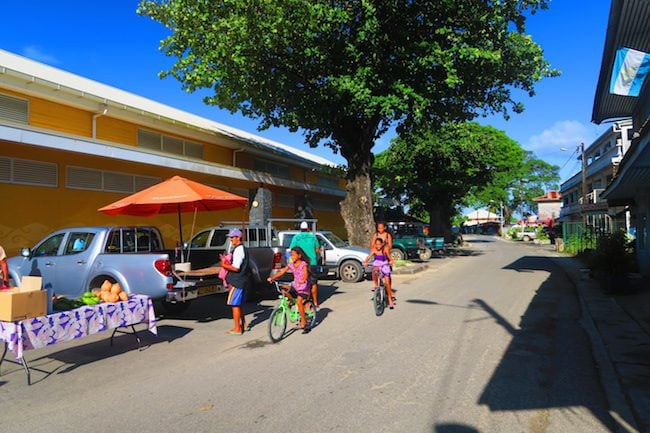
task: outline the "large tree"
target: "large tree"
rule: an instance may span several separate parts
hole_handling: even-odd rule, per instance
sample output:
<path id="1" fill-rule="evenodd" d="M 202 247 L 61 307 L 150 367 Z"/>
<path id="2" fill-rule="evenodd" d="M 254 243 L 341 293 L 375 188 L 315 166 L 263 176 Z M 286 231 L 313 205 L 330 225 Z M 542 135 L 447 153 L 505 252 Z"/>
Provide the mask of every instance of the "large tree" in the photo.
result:
<path id="1" fill-rule="evenodd" d="M 303 131 L 310 146 L 325 144 L 347 160 L 347 196 L 340 204 L 351 244 L 365 244 L 373 230 L 371 172 L 374 141 L 393 126 L 402 134 L 419 122 L 435 123 L 471 119 L 478 113 L 521 111 L 522 107 L 510 92 L 518 87 L 532 96 L 535 83 L 544 77 L 556 74 L 544 59 L 542 49 L 525 34 L 525 16 L 547 6 L 547 0 L 523 0 L 496 2 L 477 0 L 336 0 L 142 0 L 138 10 L 170 28 L 171 35 L 162 41 L 160 49 L 177 60 L 171 69 L 162 73 L 177 78 L 188 92 L 209 87 L 214 94 L 205 98 L 205 102 L 260 120 L 260 129 L 282 125 L 292 131 Z"/>
<path id="2" fill-rule="evenodd" d="M 473 189 L 485 187 L 502 174 L 523 163 L 526 152 L 502 131 L 489 126 L 483 126 L 473 122 L 465 123 L 448 123 L 438 129 L 422 128 L 408 135 L 400 136 L 393 140 L 388 150 L 379 154 L 376 160 L 375 171 L 377 182 L 385 195 L 392 198 L 398 198 L 416 212 L 424 210 L 429 214 L 430 234 L 449 236 L 451 231 L 451 219 L 454 215 L 457 207 Z"/>
<path id="3" fill-rule="evenodd" d="M 487 185 L 474 187 L 464 200 L 464 204 L 476 207 L 481 206 L 487 206 L 493 210 L 503 210 L 504 221 L 510 222 L 512 216 L 517 210 L 521 215 L 529 212 L 537 213 L 536 204 L 533 199 L 542 195 L 549 189 L 558 189 L 559 175 L 559 167 L 537 158 L 531 151 L 525 151 L 523 159 L 515 164 L 503 165 L 501 169 Z"/>

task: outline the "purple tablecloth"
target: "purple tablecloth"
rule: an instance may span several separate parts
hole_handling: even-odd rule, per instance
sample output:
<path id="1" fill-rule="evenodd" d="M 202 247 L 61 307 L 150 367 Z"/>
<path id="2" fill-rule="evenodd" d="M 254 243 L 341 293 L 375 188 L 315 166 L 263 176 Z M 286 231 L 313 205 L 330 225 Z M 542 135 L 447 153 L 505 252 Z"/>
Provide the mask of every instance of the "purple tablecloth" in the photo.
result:
<path id="1" fill-rule="evenodd" d="M 156 321 L 152 301 L 150 297 L 142 295 L 132 295 L 128 300 L 115 303 L 103 303 L 92 306 L 85 306 L 72 310 L 24 320 L 15 322 L 0 322 L 0 340 L 7 344 L 7 349 L 15 355 L 16 359 L 20 360 L 25 350 L 35 349 L 101 332 L 107 330 L 147 322 L 149 331 L 157 335 Z"/>

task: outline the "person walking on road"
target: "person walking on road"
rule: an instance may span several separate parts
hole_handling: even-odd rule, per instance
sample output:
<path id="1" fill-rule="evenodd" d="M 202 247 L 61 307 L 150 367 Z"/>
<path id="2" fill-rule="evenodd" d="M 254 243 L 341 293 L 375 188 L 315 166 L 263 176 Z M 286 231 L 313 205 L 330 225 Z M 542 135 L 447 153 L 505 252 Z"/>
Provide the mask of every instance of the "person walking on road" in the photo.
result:
<path id="1" fill-rule="evenodd" d="M 222 268 L 227 270 L 226 280 L 230 287 L 227 299 L 227 305 L 231 306 L 233 315 L 234 324 L 234 328 L 226 333 L 230 335 L 242 335 L 246 328 L 245 317 L 242 310 L 242 306 L 245 301 L 246 295 L 247 273 L 249 263 L 247 250 L 242 243 L 242 231 L 234 227 L 227 235 L 229 237 L 234 248 L 232 252 L 232 263 L 226 256 L 222 256 L 221 263 Z"/>
<path id="2" fill-rule="evenodd" d="M 318 259 L 320 256 L 320 244 L 316 235 L 309 230 L 308 224 L 305 220 L 300 223 L 300 232 L 293 237 L 289 248 L 300 247 L 308 257 L 309 263 L 309 272 L 310 276 L 312 300 L 315 306 L 319 306 L 317 290 L 318 291 L 317 281 L 318 263 Z"/>

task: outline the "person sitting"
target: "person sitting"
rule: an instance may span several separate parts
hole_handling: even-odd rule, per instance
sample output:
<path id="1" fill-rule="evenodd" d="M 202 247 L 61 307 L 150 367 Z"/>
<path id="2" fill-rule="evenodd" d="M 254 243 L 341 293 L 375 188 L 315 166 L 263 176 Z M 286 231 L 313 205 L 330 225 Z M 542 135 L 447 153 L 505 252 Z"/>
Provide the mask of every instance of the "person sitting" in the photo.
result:
<path id="1" fill-rule="evenodd" d="M 272 277 L 266 279 L 269 283 L 283 275 L 289 270 L 293 271 L 294 278 L 291 284 L 291 289 L 287 292 L 282 292 L 289 298 L 295 298 L 300 316 L 300 323 L 298 327 L 306 332 L 307 322 L 305 314 L 305 307 L 304 303 L 310 298 L 311 292 L 311 288 L 309 278 L 309 268 L 308 259 L 303 250 L 299 247 L 295 247 L 291 249 L 290 260 L 287 265 Z"/>
<path id="2" fill-rule="evenodd" d="M 393 260 L 391 256 L 388 247 L 381 238 L 376 238 L 374 244 L 373 248 L 363 263 L 364 267 L 368 264 L 369 260 L 374 257 L 372 278 L 375 288 L 378 284 L 378 275 L 380 270 L 383 275 L 390 310 L 394 308 L 394 300 L 391 281 L 391 265 L 393 264 Z"/>

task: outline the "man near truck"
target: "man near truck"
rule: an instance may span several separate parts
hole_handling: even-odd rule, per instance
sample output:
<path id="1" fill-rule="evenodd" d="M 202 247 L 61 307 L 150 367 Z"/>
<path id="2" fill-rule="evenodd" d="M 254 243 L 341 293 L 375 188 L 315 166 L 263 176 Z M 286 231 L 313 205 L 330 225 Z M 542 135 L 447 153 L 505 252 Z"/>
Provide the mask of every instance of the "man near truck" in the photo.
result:
<path id="1" fill-rule="evenodd" d="M 310 231 L 307 221 L 302 221 L 300 224 L 300 232 L 293 237 L 289 248 L 300 247 L 309 258 L 309 271 L 311 283 L 311 295 L 314 305 L 318 306 L 317 285 L 318 259 L 320 255 L 320 244 L 315 234 Z"/>
<path id="2" fill-rule="evenodd" d="M 230 239 L 231 243 L 234 248 L 232 254 L 232 262 L 222 255 L 221 266 L 228 271 L 226 280 L 230 287 L 227 300 L 227 304 L 232 307 L 233 318 L 235 327 L 226 333 L 232 335 L 242 335 L 247 328 L 245 322 L 245 317 L 242 310 L 246 295 L 247 273 L 249 263 L 247 250 L 242 243 L 242 231 L 234 227 L 227 235 Z"/>

